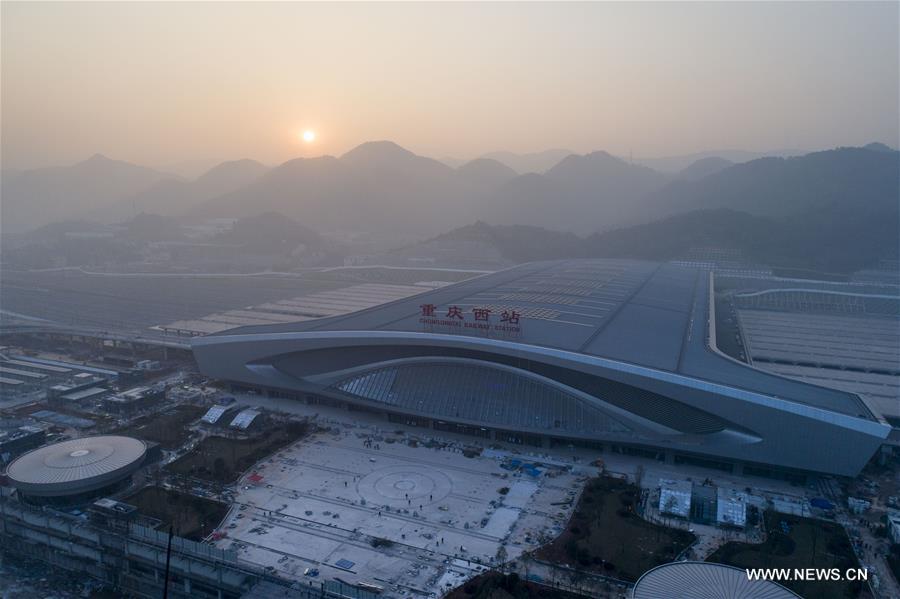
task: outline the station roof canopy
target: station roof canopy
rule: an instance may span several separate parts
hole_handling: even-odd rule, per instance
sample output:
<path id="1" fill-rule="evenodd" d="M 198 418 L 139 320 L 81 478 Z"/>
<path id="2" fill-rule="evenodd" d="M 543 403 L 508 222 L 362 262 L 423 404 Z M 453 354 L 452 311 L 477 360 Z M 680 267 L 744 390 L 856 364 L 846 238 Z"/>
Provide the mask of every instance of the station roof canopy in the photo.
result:
<path id="1" fill-rule="evenodd" d="M 712 280 L 709 271 L 675 264 L 625 260 L 591 259 L 529 263 L 348 314 L 293 323 L 241 327 L 213 336 L 297 332 L 358 331 L 394 331 L 485 336 L 483 329 L 446 325 L 453 321 L 477 324 L 475 310 L 489 310 L 487 322 L 492 325 L 508 324 L 510 315 L 517 319 L 515 336 L 503 338 L 519 343 L 563 350 L 624 362 L 722 384 L 867 419 L 875 418 L 857 395 L 789 379 L 749 367 L 711 350 L 707 344 Z"/>

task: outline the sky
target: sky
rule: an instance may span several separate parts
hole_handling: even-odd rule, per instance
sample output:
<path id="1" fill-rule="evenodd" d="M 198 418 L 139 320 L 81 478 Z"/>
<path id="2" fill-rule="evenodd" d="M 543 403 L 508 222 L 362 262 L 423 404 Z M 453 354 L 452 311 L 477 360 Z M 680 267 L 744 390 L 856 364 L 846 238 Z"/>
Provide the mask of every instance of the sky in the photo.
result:
<path id="1" fill-rule="evenodd" d="M 338 155 L 365 141 L 389 139 L 423 156 L 469 158 L 494 150 L 525 152 L 554 148 L 653 157 L 717 149 L 818 149 L 880 141 L 897 147 L 900 82 L 900 2 L 685 3 L 268 3 L 258 2 L 158 3 L 0 2 L 0 148 L 3 168 L 28 168 L 75 163 L 96 153 L 154 167 L 250 157 L 272 165 L 300 156 Z M 309 129 L 317 135 L 311 144 L 301 137 Z"/>

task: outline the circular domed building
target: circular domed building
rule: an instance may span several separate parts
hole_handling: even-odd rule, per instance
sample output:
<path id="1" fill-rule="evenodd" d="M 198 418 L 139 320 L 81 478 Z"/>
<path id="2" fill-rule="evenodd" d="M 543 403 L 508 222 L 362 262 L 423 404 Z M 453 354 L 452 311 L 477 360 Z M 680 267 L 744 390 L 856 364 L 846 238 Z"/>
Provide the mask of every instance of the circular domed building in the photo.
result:
<path id="1" fill-rule="evenodd" d="M 744 569 L 717 563 L 693 561 L 668 563 L 649 570 L 638 579 L 632 592 L 633 599 L 659 599 L 664 597 L 702 599 L 719 599 L 725 597 L 729 599 L 801 599 L 799 595 L 772 581 L 760 580 L 749 580 Z"/>
<path id="2" fill-rule="evenodd" d="M 66 441 L 42 447 L 24 454 L 11 463 L 7 471 L 8 478 L 22 499 L 29 502 L 71 505 L 86 502 L 98 496 L 110 493 L 128 482 L 132 473 L 140 467 L 148 449 L 144 442 L 130 437 L 118 436 L 95 436 Z"/>

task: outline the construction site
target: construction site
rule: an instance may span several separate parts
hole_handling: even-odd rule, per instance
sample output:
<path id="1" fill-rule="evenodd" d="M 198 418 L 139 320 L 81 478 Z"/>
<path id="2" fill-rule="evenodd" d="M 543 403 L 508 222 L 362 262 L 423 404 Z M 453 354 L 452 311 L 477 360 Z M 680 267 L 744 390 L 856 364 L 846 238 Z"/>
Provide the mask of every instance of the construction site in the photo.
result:
<path id="1" fill-rule="evenodd" d="M 666 452 L 623 436 L 620 410 L 600 417 L 583 405 L 584 395 L 562 395 L 532 381 L 523 386 L 506 367 L 488 377 L 459 358 L 440 369 L 416 364 L 403 371 L 380 367 L 315 388 L 244 381 L 209 374 L 196 362 L 194 349 L 224 338 L 242 339 L 283 325 L 314 327 L 409 304 L 411 313 L 422 309 L 419 294 L 453 293 L 453 285 L 412 281 L 312 286 L 292 293 L 278 285 L 261 295 L 159 312 L 114 331 L 21 322 L 3 329 L 0 376 L 0 544 L 6 551 L 0 576 L 39 596 L 51 563 L 53 585 L 73 589 L 72 596 L 98 591 L 137 597 L 321 597 L 344 598 L 474 596 L 499 575 L 517 574 L 529 586 L 556 597 L 623 597 L 645 572 L 676 560 L 763 560 L 775 527 L 789 521 L 788 537 L 815 519 L 838 523 L 841 563 L 863 563 L 881 588 L 892 588 L 892 577 L 873 532 L 898 492 L 890 479 L 897 465 L 889 447 L 895 428 L 858 478 L 726 461 L 687 452 Z M 769 292 L 761 282 L 723 280 L 722 290 L 693 296 L 714 305 L 721 350 L 757 371 L 813 382 L 861 397 L 848 406 L 872 411 L 873 428 L 892 422 L 895 388 L 878 378 L 894 357 L 895 333 L 881 331 L 878 323 L 891 321 L 894 304 L 878 298 L 826 295 Z M 832 324 L 875 352 L 840 353 L 825 331 Z M 305 367 L 247 361 L 247 371 L 268 373 Z M 564 425 L 600 427 L 597 439 L 563 432 Z M 788 329 L 777 321 L 788 311 L 809 312 Z M 463 385 L 444 402 L 433 393 Z M 427 330 L 411 337 L 444 338 L 440 331 Z M 712 285 L 713 279 L 695 276 L 695 286 Z M 696 333 L 687 341 L 702 345 L 705 337 Z M 425 413 L 432 404 L 445 412 Z"/>

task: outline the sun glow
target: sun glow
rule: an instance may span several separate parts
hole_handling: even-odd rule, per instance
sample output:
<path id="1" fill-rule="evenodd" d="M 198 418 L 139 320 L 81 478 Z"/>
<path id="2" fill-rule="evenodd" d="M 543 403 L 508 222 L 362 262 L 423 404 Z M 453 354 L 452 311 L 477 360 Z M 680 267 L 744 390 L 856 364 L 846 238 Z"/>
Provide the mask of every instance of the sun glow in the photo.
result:
<path id="1" fill-rule="evenodd" d="M 305 130 L 302 134 L 302 138 L 304 142 L 309 143 L 315 141 L 316 137 L 316 133 L 311 130 Z"/>

